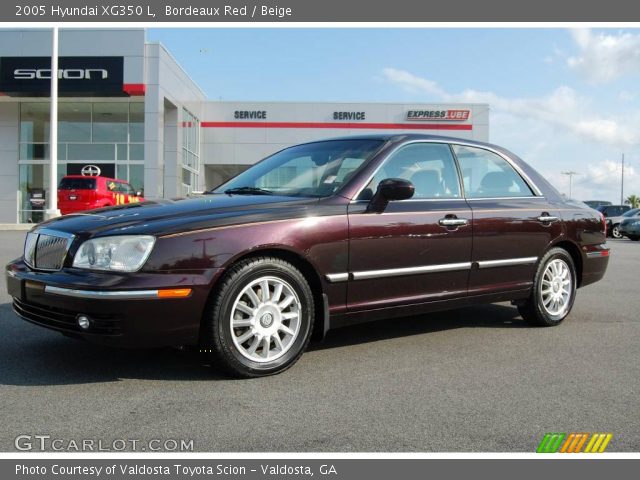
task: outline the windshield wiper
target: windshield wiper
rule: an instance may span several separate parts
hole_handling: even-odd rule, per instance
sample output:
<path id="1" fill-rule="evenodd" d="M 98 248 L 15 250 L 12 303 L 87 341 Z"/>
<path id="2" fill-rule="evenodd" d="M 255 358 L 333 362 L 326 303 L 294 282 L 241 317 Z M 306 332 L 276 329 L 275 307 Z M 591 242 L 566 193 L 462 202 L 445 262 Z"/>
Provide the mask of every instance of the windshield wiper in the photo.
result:
<path id="1" fill-rule="evenodd" d="M 256 187 L 244 186 L 242 187 L 238 187 L 229 189 L 224 191 L 225 194 L 238 194 L 271 195 L 274 193 L 268 190 Z"/>

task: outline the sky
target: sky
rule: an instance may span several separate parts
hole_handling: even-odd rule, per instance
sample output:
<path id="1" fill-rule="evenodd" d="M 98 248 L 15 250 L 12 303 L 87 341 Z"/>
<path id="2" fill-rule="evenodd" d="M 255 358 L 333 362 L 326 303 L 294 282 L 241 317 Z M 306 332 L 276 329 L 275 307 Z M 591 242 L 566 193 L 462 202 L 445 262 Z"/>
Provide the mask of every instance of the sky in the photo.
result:
<path id="1" fill-rule="evenodd" d="M 162 42 L 211 99 L 265 101 L 428 102 L 477 102 L 490 104 L 490 141 L 510 149 L 547 177 L 562 193 L 569 194 L 569 177 L 561 172 L 576 171 L 572 183 L 572 198 L 620 202 L 621 156 L 625 154 L 624 198 L 633 193 L 640 196 L 640 29 L 463 29 L 443 28 L 421 29 L 261 29 L 216 29 L 152 29 L 147 32 L 148 40 Z"/>

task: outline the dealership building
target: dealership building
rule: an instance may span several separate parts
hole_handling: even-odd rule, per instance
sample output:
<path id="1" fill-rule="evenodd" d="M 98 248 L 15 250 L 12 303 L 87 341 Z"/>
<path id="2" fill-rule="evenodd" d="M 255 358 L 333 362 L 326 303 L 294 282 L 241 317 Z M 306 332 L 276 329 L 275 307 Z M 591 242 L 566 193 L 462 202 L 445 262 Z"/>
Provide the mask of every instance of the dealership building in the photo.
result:
<path id="1" fill-rule="evenodd" d="M 488 104 L 344 103 L 225 101 L 210 100 L 161 44 L 147 41 L 144 29 L 66 29 L 60 31 L 59 48 L 58 177 L 79 173 L 84 165 L 97 165 L 103 175 L 127 180 L 147 198 L 176 198 L 216 186 L 264 157 L 290 145 L 316 139 L 357 134 L 417 132 L 489 141 L 489 108 Z M 33 198 L 49 197 L 49 145 L 51 30 L 45 29 L 0 29 L 0 223 L 41 221 L 43 207 Z"/>

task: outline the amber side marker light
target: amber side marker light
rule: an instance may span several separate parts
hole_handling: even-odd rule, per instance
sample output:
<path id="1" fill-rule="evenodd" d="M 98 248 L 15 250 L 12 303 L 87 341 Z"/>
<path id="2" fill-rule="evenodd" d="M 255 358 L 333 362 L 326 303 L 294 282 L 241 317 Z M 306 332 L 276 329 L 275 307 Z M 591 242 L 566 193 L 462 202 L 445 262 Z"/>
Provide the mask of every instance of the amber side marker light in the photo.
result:
<path id="1" fill-rule="evenodd" d="M 166 289 L 158 290 L 157 294 L 158 298 L 182 298 L 187 297 L 191 295 L 192 289 L 188 288 L 182 289 Z"/>

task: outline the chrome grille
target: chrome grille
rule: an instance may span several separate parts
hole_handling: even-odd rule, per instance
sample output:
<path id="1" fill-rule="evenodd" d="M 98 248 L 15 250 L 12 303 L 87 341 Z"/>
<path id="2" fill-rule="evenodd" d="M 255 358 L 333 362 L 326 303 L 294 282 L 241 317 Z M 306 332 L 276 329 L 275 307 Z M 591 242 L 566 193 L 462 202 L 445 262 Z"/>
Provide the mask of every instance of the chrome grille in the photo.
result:
<path id="1" fill-rule="evenodd" d="M 26 238 L 24 252 L 24 260 L 32 268 L 51 271 L 60 270 L 63 266 L 67 254 L 68 248 L 73 238 L 72 235 L 61 232 L 52 231 L 47 229 L 42 230 L 29 233 Z"/>
<path id="2" fill-rule="evenodd" d="M 35 256 L 36 246 L 38 238 L 38 233 L 28 233 L 25 241 L 24 252 L 24 260 L 29 266 L 33 266 L 35 261 Z"/>

